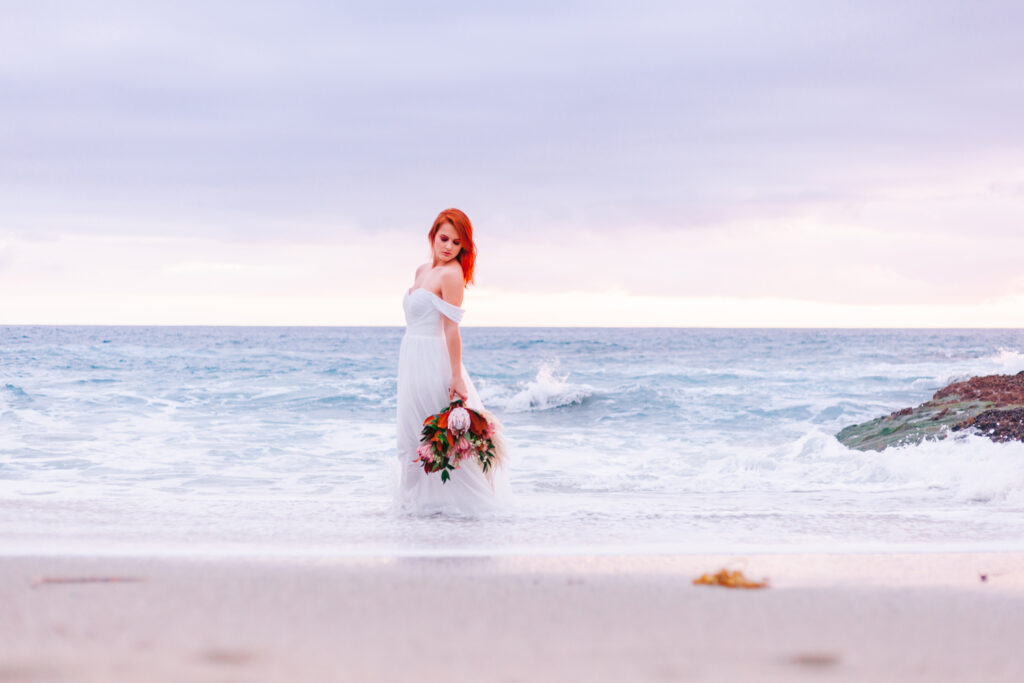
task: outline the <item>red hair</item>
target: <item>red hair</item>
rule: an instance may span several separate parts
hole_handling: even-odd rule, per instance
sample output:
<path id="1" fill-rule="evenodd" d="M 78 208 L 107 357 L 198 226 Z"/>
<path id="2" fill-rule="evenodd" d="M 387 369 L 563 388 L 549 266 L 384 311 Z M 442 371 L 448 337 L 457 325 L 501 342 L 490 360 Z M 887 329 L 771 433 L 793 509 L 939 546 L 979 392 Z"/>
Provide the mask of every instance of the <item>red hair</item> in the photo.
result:
<path id="1" fill-rule="evenodd" d="M 461 243 L 461 250 L 457 258 L 461 266 L 463 273 L 464 285 L 473 284 L 473 276 L 476 257 L 476 249 L 473 239 L 473 232 L 471 223 L 467 215 L 459 209 L 449 208 L 438 214 L 428 234 L 428 239 L 431 245 L 439 228 L 446 223 L 451 224 L 458 233 Z"/>

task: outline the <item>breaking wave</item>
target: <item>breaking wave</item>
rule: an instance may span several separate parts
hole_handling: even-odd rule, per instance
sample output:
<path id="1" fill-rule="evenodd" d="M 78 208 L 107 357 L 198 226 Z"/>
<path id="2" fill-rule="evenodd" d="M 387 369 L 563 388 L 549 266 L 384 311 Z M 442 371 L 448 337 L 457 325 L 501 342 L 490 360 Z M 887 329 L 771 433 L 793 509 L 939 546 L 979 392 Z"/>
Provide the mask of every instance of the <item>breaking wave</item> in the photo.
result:
<path id="1" fill-rule="evenodd" d="M 515 390 L 485 385 L 480 387 L 481 396 L 485 404 L 511 412 L 525 412 L 540 411 L 581 404 L 595 394 L 595 389 L 589 385 L 568 382 L 569 374 L 559 375 L 557 369 L 557 364 L 545 363 L 540 366 L 534 379 L 520 384 Z"/>

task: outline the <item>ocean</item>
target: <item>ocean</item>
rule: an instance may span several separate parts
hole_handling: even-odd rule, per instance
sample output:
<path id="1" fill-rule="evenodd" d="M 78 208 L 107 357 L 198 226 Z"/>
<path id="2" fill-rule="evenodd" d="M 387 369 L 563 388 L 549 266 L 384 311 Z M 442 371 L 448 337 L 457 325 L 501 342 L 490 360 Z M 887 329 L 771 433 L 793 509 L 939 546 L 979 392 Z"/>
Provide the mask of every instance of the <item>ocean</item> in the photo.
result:
<path id="1" fill-rule="evenodd" d="M 514 508 L 482 517 L 403 515 L 393 510 L 396 365 L 402 328 L 0 327 L 0 553 L 330 555 L 600 554 L 1024 550 L 1024 443 L 997 444 L 972 434 L 878 453 L 848 450 L 832 436 L 843 427 L 926 401 L 936 389 L 957 378 L 1024 370 L 1024 330 L 844 330 L 585 328 L 463 328 L 464 362 L 485 403 L 506 424 Z"/>

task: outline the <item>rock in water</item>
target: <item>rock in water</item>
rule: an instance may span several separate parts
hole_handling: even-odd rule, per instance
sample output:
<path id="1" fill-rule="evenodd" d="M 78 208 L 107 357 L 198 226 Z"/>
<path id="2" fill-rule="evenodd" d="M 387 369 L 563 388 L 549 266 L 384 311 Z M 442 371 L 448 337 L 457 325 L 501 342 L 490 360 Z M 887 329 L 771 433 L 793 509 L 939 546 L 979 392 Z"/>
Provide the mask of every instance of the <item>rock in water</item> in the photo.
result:
<path id="1" fill-rule="evenodd" d="M 913 408 L 905 408 L 864 423 L 843 428 L 836 436 L 839 441 L 850 448 L 880 451 L 887 447 L 921 443 L 927 439 L 936 440 L 945 438 L 949 432 L 970 429 L 995 441 L 1024 441 L 1024 370 L 1014 375 L 995 375 L 972 378 L 966 381 L 953 383 L 937 391 L 931 400 Z"/>
<path id="2" fill-rule="evenodd" d="M 952 427 L 953 431 L 972 428 L 996 442 L 1019 441 L 1024 442 L 1024 408 L 1011 408 L 1003 410 L 987 410 Z"/>

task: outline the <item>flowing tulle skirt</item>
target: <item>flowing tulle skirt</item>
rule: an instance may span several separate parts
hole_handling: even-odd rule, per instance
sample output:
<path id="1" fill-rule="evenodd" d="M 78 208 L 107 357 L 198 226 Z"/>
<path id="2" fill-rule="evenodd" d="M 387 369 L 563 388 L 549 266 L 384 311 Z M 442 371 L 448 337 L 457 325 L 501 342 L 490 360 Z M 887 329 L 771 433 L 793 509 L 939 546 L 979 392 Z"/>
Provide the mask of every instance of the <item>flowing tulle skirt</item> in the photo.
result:
<path id="1" fill-rule="evenodd" d="M 402 339 L 399 356 L 397 400 L 397 430 L 399 473 L 395 497 L 397 507 L 403 512 L 420 513 L 446 512 L 468 514 L 500 510 L 511 502 L 507 474 L 503 469 L 494 470 L 490 482 L 474 459 L 463 461 L 446 483 L 442 483 L 439 472 L 427 474 L 416 460 L 424 419 L 447 407 L 451 366 L 444 338 L 440 336 L 407 334 Z M 478 393 L 463 365 L 461 372 L 467 388 L 466 406 L 478 410 L 484 408 Z"/>

